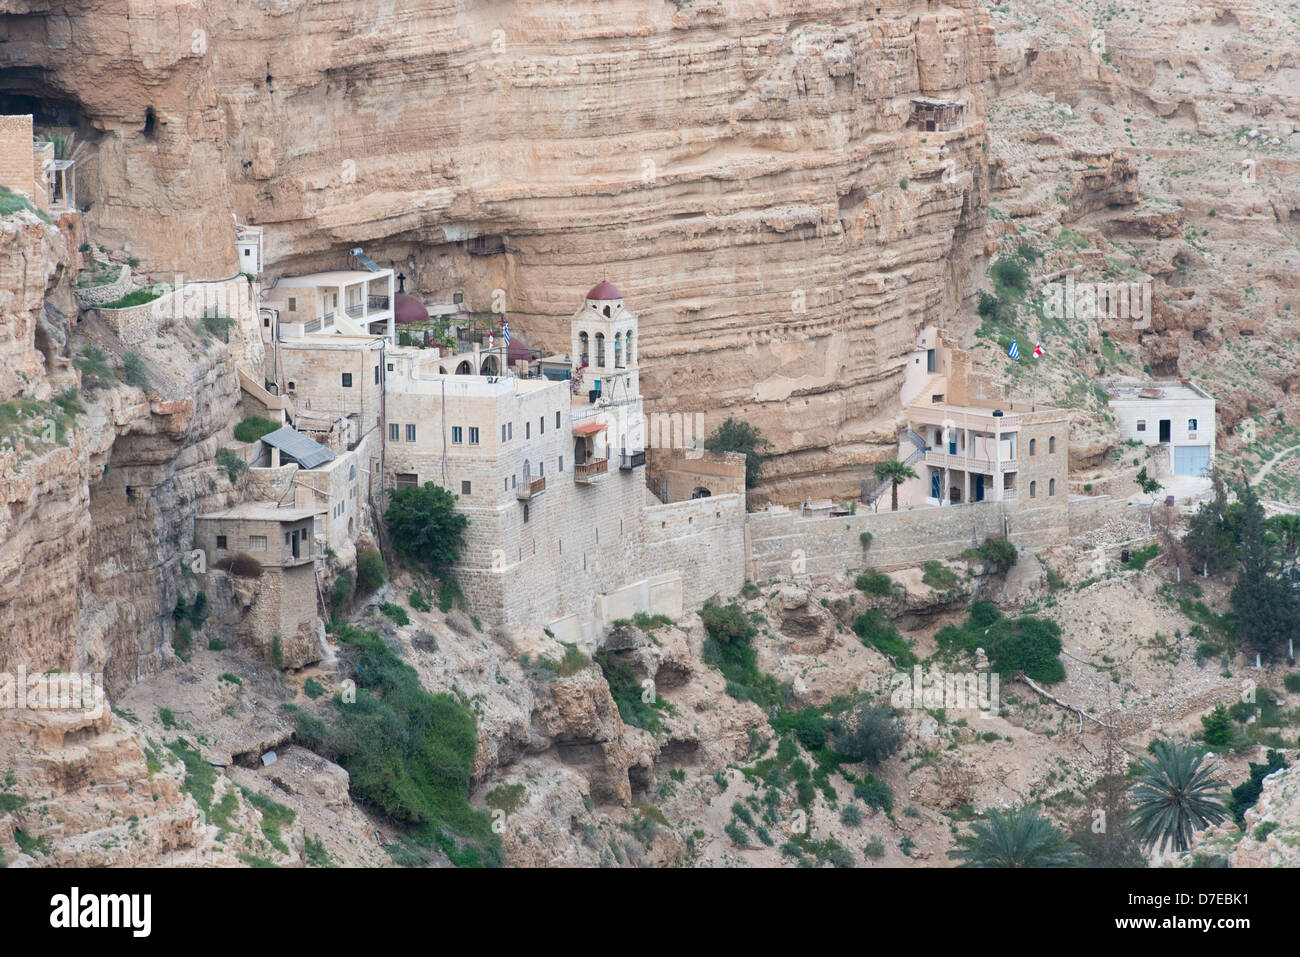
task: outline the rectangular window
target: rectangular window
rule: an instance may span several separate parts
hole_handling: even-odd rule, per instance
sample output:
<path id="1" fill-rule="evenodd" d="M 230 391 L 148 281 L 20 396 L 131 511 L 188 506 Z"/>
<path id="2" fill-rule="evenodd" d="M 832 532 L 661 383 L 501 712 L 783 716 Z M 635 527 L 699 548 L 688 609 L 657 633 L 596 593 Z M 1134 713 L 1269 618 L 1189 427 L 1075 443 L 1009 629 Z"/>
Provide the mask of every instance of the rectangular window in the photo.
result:
<path id="1" fill-rule="evenodd" d="M 410 488 L 414 488 L 418 486 L 418 476 L 413 473 L 397 473 L 395 476 L 395 486 L 398 490 Z"/>
<path id="2" fill-rule="evenodd" d="M 506 442 L 507 438 L 506 433 L 506 425 L 502 423 L 501 430 L 501 441 L 502 443 Z"/>
<path id="3" fill-rule="evenodd" d="M 1137 420 L 1136 425 L 1136 432 L 1146 432 L 1146 420 Z"/>
<path id="4" fill-rule="evenodd" d="M 393 442 L 399 441 L 400 437 L 400 426 L 395 423 L 390 423 L 389 428 L 389 440 Z"/>
<path id="5" fill-rule="evenodd" d="M 392 363 L 387 363 L 387 371 L 391 373 L 394 369 L 394 364 Z"/>
<path id="6" fill-rule="evenodd" d="M 474 445 L 480 444 L 480 431 L 478 427 L 469 427 L 469 444 Z"/>
<path id="7" fill-rule="evenodd" d="M 297 312 L 297 305 L 295 297 L 288 297 L 288 311 L 293 312 Z"/>
<path id="8" fill-rule="evenodd" d="M 463 480 L 461 483 L 461 494 L 468 497 L 471 493 L 471 482 L 467 480 Z"/>
<path id="9" fill-rule="evenodd" d="M 504 491 L 508 492 L 510 489 L 510 478 L 506 477 L 503 481 L 504 481 Z"/>
<path id="10" fill-rule="evenodd" d="M 216 547 L 219 549 L 227 549 L 227 536 L 223 535 L 218 535 L 216 538 Z"/>
<path id="11" fill-rule="evenodd" d="M 544 476 L 544 461 L 539 461 L 539 477 Z"/>
<path id="12" fill-rule="evenodd" d="M 416 426 L 413 424 L 407 424 L 405 429 L 406 441 L 413 444 L 416 440 Z"/>
<path id="13" fill-rule="evenodd" d="M 1197 419 L 1192 418 L 1188 420 L 1188 431 L 1193 432 L 1197 431 Z"/>
<path id="14" fill-rule="evenodd" d="M 507 436 L 509 440 L 513 438 L 513 422 L 507 424 Z"/>
<path id="15" fill-rule="evenodd" d="M 558 470 L 561 474 L 563 471 L 563 456 L 558 457 Z"/>
<path id="16" fill-rule="evenodd" d="M 379 385 L 380 379 L 380 369 L 377 364 L 374 368 L 374 383 Z"/>
<path id="17" fill-rule="evenodd" d="M 348 388 L 352 387 L 352 373 L 342 373 L 342 387 Z"/>
<path id="18" fill-rule="evenodd" d="M 530 422 L 525 422 L 525 438 L 528 439 L 530 438 L 530 429 L 531 427 Z"/>
<path id="19" fill-rule="evenodd" d="M 545 417 L 541 416 L 539 419 L 539 435 L 544 434 L 545 430 Z"/>
<path id="20" fill-rule="evenodd" d="M 267 541 L 266 536 L 250 536 L 249 541 L 249 549 L 253 551 L 267 551 Z"/>
<path id="21" fill-rule="evenodd" d="M 453 426 L 451 431 L 452 439 L 452 444 L 463 444 L 463 428 L 458 426 Z"/>
<path id="22" fill-rule="evenodd" d="M 555 427 L 557 430 L 561 428 L 561 413 L 558 409 L 555 414 L 556 418 L 556 423 Z"/>

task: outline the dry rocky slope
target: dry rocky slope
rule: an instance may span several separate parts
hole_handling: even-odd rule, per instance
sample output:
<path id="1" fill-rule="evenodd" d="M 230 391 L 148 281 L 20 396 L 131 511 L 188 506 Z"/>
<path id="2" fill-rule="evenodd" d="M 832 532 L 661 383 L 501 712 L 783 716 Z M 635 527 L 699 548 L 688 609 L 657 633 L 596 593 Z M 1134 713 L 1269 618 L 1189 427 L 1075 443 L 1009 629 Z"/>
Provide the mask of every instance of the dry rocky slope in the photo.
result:
<path id="1" fill-rule="evenodd" d="M 219 7 L 163 2 L 143 12 L 117 0 L 72 6 L 36 2 L 3 5 L 0 101 L 75 124 L 85 145 L 80 176 L 97 238 L 138 255 L 148 271 L 228 276 L 236 267 L 226 229 L 231 212 L 267 227 L 267 257 L 273 272 L 337 266 L 352 246 L 407 273 L 412 288 L 447 302 L 457 289 L 478 309 L 503 289 L 514 332 L 538 346 L 566 352 L 574 297 L 602 276 L 615 280 L 641 316 L 642 387 L 652 410 L 704 413 L 710 429 L 728 413 L 750 418 L 775 444 L 768 482 L 773 494 L 856 494 L 860 476 L 851 467 L 885 456 L 894 439 L 892 417 L 877 417 L 899 391 L 902 358 L 920 329 L 971 307 L 970 267 L 982 254 L 985 198 L 984 85 L 995 53 L 985 11 L 969 0 L 937 6 L 915 0 L 813 0 L 793 5 L 752 0 L 669 2 L 295 2 Z M 966 122 L 958 132 L 928 135 L 904 128 L 918 94 L 966 101 Z M 469 256 L 466 239 L 502 237 L 504 253 Z"/>

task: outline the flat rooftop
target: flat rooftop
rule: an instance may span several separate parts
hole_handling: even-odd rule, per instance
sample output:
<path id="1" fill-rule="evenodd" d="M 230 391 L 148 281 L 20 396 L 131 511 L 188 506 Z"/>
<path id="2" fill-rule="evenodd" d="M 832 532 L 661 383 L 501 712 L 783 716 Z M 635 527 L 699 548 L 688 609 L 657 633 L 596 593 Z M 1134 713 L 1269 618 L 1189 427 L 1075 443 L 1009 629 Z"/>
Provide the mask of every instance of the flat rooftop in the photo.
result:
<path id="1" fill-rule="evenodd" d="M 1109 393 L 1109 401 L 1186 401 L 1205 400 L 1214 401 L 1213 397 L 1189 381 L 1175 380 L 1153 381 L 1112 383 L 1103 387 Z"/>
<path id="2" fill-rule="evenodd" d="M 327 512 L 328 508 L 281 507 L 269 502 L 254 502 L 240 504 L 219 512 L 207 513 L 198 515 L 197 519 L 232 520 L 259 520 L 283 522 L 295 522 L 314 518 L 318 514 Z"/>

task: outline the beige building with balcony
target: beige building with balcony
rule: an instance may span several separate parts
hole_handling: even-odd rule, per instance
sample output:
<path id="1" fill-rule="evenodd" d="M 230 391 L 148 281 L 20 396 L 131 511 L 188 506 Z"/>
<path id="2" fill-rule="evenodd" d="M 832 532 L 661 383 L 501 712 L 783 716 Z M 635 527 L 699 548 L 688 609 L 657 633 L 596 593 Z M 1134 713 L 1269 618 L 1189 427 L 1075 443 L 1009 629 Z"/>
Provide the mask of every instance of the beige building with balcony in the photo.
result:
<path id="1" fill-rule="evenodd" d="M 393 269 L 341 270 L 280 278 L 263 294 L 261 306 L 278 314 L 279 334 L 282 339 L 296 339 L 306 335 L 337 330 L 352 335 L 383 335 L 395 343 L 394 282 Z"/>
<path id="2" fill-rule="evenodd" d="M 611 621 L 640 611 L 678 616 L 716 590 L 737 589 L 742 578 L 744 494 L 724 496 L 691 512 L 673 505 L 649 507 L 644 475 L 645 449 L 636 360 L 636 319 L 609 283 L 593 288 L 573 319 L 573 379 L 474 375 L 478 357 L 458 375 L 462 356 L 442 357 L 434 349 L 390 348 L 386 384 L 385 487 L 401 489 L 433 482 L 458 495 L 458 509 L 470 519 L 461 556 L 453 572 L 475 613 L 487 621 L 508 626 L 547 625 L 561 640 L 596 640 Z M 705 564 L 724 539 L 737 553 L 728 561 L 719 554 L 707 574 L 683 573 L 690 565 L 671 542 L 697 543 L 693 559 Z M 710 529 L 725 527 L 715 540 Z"/>
<path id="3" fill-rule="evenodd" d="M 988 376 L 972 370 L 968 354 L 941 341 L 933 327 L 922 331 L 916 351 L 909 356 L 901 398 L 906 426 L 900 433 L 900 459 L 919 474 L 899 487 L 899 506 L 945 506 L 992 501 L 1034 507 L 1065 505 L 1068 499 L 1068 412 L 1049 408 L 1016 410 L 998 398 L 1001 390 Z M 888 483 L 873 483 L 869 496 L 872 504 L 891 495 Z"/>

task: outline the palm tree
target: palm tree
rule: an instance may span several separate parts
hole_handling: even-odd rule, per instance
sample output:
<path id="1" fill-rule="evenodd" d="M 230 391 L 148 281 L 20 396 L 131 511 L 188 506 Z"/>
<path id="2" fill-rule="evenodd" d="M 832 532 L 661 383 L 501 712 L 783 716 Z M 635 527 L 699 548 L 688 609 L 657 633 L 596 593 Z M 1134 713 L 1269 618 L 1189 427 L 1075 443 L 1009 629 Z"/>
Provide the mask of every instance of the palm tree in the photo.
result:
<path id="1" fill-rule="evenodd" d="M 898 460 L 893 460 L 879 463 L 875 466 L 874 475 L 878 481 L 891 481 L 891 504 L 894 511 L 898 511 L 898 486 L 905 480 L 918 478 L 917 473 L 909 466 Z"/>
<path id="2" fill-rule="evenodd" d="M 1223 781 L 1217 777 L 1213 765 L 1202 765 L 1207 754 L 1191 746 L 1158 741 L 1150 746 L 1155 757 L 1142 759 L 1142 772 L 1130 790 L 1133 810 L 1129 820 L 1145 845 L 1162 849 L 1170 843 L 1175 851 L 1187 851 L 1193 832 L 1220 821 L 1228 814 L 1223 802 Z"/>
<path id="3" fill-rule="evenodd" d="M 959 867 L 984 868 L 1038 868 L 1079 866 L 1081 861 L 1077 848 L 1047 819 L 1040 817 L 1036 808 L 1028 806 L 1014 806 L 1006 811 L 990 808 L 984 821 L 975 821 L 971 826 L 973 832 L 956 837 L 958 848 L 947 852 L 951 858 L 964 861 Z"/>

